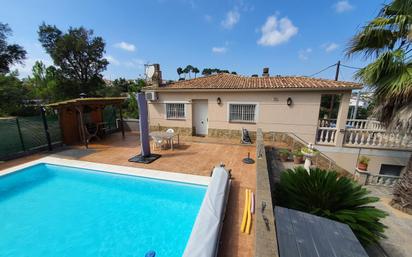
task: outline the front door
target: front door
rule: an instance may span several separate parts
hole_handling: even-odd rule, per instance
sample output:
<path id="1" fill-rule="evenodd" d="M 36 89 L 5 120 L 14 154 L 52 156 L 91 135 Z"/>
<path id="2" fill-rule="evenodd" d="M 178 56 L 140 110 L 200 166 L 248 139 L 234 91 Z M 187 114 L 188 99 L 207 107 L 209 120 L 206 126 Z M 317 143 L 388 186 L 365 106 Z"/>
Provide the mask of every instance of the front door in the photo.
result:
<path id="1" fill-rule="evenodd" d="M 208 101 L 206 100 L 194 100 L 193 103 L 193 124 L 195 128 L 196 135 L 207 135 L 208 133 Z"/>

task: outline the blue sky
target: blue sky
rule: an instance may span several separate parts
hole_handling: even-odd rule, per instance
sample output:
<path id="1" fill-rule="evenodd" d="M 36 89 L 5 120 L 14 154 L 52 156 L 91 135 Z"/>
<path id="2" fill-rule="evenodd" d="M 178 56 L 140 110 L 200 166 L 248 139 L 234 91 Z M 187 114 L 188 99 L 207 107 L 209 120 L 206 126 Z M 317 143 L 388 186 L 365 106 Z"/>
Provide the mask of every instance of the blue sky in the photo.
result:
<path id="1" fill-rule="evenodd" d="M 42 60 L 47 64 L 52 64 L 51 60 L 39 44 L 37 34 L 38 27 L 43 21 L 65 30 L 69 27 L 83 26 L 94 30 L 95 34 L 103 37 L 106 43 L 106 56 L 111 62 L 103 76 L 110 79 L 121 77 L 136 78 L 144 73 L 143 63 L 160 63 L 164 79 L 177 79 L 176 67 L 192 64 L 200 69 L 211 67 L 231 70 L 243 75 L 262 74 L 262 67 L 269 67 L 271 75 L 310 75 L 340 60 L 345 64 L 358 67 L 363 66 L 368 63 L 360 58 L 347 60 L 343 53 L 351 36 L 366 22 L 376 16 L 384 0 L 319 0 L 313 1 L 291 0 L 252 1 L 240 0 L 223 1 L 171 0 L 113 1 L 81 0 L 64 1 L 40 0 L 21 0 L 11 1 L 1 0 L 0 22 L 8 23 L 15 33 L 10 41 L 23 45 L 28 52 L 28 58 L 24 67 L 17 67 L 22 77 L 30 74 L 31 67 L 36 60 Z M 342 68 L 340 80 L 352 80 L 353 69 Z M 330 69 L 318 75 L 318 77 L 333 79 L 335 70 Z"/>

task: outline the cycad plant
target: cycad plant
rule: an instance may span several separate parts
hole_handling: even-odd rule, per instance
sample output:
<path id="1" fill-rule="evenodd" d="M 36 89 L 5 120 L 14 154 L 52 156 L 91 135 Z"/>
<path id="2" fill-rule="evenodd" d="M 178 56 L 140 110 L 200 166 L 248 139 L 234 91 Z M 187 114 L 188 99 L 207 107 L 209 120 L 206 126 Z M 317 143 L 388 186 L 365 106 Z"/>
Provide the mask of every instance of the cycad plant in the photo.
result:
<path id="1" fill-rule="evenodd" d="M 278 187 L 278 194 L 277 196 L 278 204 L 285 207 L 302 211 L 334 220 L 349 225 L 352 230 L 359 240 L 365 245 L 375 242 L 384 237 L 384 232 L 385 226 L 379 221 L 388 214 L 370 204 L 377 202 L 379 198 L 369 196 L 368 191 L 348 177 L 340 177 L 337 172 L 322 170 L 317 168 L 311 169 L 309 174 L 303 167 L 297 167 L 293 170 L 289 169 L 282 173 Z"/>

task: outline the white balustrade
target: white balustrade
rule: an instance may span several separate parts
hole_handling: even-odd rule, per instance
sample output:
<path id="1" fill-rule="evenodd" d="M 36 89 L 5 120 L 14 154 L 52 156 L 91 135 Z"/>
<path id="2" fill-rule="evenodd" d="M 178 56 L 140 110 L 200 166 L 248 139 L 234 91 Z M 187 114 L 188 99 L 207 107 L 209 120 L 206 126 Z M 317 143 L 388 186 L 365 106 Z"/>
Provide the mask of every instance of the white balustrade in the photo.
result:
<path id="1" fill-rule="evenodd" d="M 372 174 L 369 172 L 365 171 L 361 171 L 357 169 L 356 168 L 354 179 L 359 183 L 363 185 L 376 185 L 389 187 L 393 187 L 397 182 L 400 178 L 400 176 L 385 175 L 379 174 Z"/>
<path id="2" fill-rule="evenodd" d="M 348 119 L 346 123 L 345 135 L 343 145 L 346 146 L 370 148 L 401 149 L 412 149 L 412 121 L 407 124 L 402 129 L 398 128 L 395 128 L 391 130 L 387 130 L 384 125 L 378 121 L 370 119 L 371 120 Z M 319 144 L 334 145 L 337 130 L 336 125 L 337 119 L 319 119 L 318 128 L 316 138 L 316 143 Z"/>
<path id="3" fill-rule="evenodd" d="M 366 184 L 373 185 L 378 185 L 390 187 L 393 187 L 397 182 L 400 178 L 399 176 L 395 176 L 376 174 L 369 174 L 367 180 L 366 179 Z"/>
<path id="4" fill-rule="evenodd" d="M 398 131 L 375 130 L 373 129 L 345 129 L 345 135 L 343 145 L 346 146 L 364 147 L 369 148 L 390 148 L 401 149 L 412 148 L 412 133 L 402 133 Z"/>
<path id="5" fill-rule="evenodd" d="M 336 128 L 332 128 L 325 127 L 321 128 L 318 128 L 317 134 L 316 141 L 317 144 L 321 144 L 334 145 L 335 143 L 335 138 L 337 130 Z"/>

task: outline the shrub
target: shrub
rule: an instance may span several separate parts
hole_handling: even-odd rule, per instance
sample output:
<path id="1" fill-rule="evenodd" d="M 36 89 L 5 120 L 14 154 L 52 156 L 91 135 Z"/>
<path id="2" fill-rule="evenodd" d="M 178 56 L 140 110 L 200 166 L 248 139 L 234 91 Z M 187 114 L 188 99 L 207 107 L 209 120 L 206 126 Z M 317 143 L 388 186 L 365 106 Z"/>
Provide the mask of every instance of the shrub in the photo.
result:
<path id="1" fill-rule="evenodd" d="M 293 156 L 299 157 L 303 157 L 304 156 L 301 150 L 302 149 L 299 149 L 295 150 L 291 153 L 293 153 Z"/>
<path id="2" fill-rule="evenodd" d="M 377 202 L 379 198 L 369 196 L 369 192 L 364 188 L 349 178 L 345 177 L 339 177 L 337 172 L 318 169 L 310 169 L 310 174 L 302 167 L 297 167 L 293 170 L 289 169 L 281 174 L 277 198 L 278 204 L 285 207 L 302 211 L 348 224 L 361 243 L 365 245 L 376 242 L 381 238 L 385 237 L 383 233 L 386 226 L 381 223 L 380 219 L 388 216 L 385 212 L 370 205 L 372 203 Z"/>
<path id="3" fill-rule="evenodd" d="M 368 165 L 370 161 L 370 158 L 369 158 L 365 156 L 361 156 L 359 159 L 359 163 L 363 164 Z"/>
<path id="4" fill-rule="evenodd" d="M 280 156 L 289 156 L 290 152 L 288 149 L 279 149 L 278 152 Z"/>
<path id="5" fill-rule="evenodd" d="M 305 147 L 301 149 L 301 152 L 307 154 L 316 155 L 320 152 L 318 150 L 309 148 L 307 147 Z"/>

